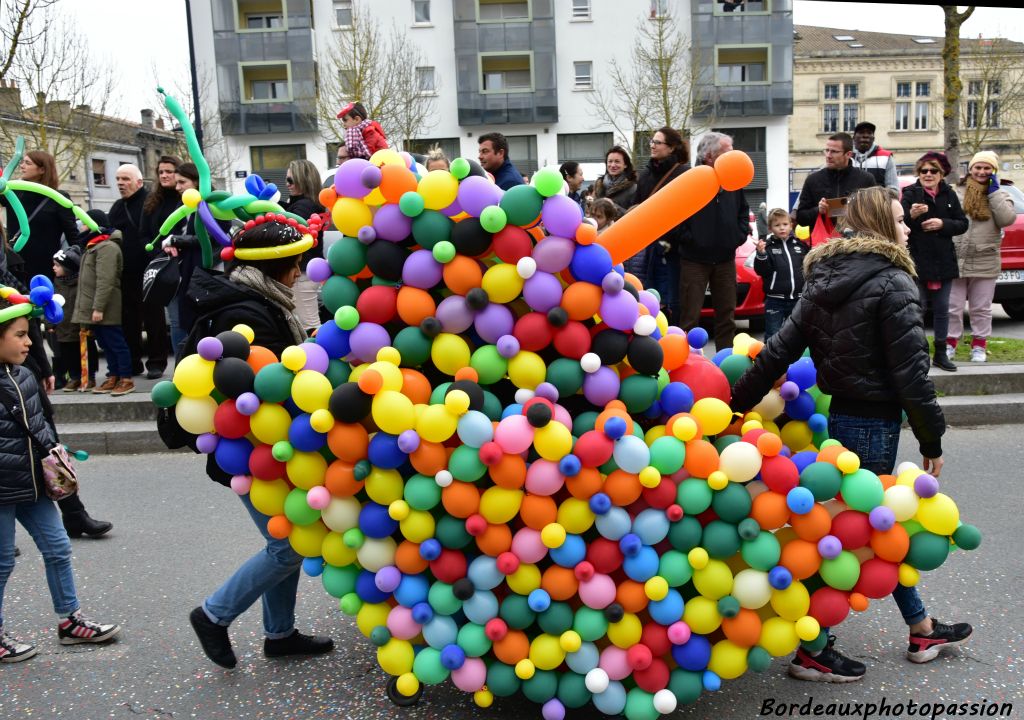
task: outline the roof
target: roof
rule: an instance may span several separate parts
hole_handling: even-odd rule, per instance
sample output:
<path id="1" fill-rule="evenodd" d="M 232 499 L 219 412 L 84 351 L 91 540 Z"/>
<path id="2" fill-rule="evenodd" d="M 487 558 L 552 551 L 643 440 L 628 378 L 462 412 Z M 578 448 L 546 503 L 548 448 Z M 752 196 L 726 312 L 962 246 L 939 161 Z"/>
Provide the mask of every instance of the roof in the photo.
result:
<path id="1" fill-rule="evenodd" d="M 799 57 L 818 57 L 890 54 L 907 55 L 940 55 L 944 44 L 944 36 L 908 35 L 801 25 L 794 25 L 794 56 Z M 966 52 L 972 47 L 987 46 L 993 43 L 993 39 L 971 38 L 961 38 Z M 1019 51 L 1024 51 L 1024 44 L 999 38 L 998 42 L 1014 47 Z"/>

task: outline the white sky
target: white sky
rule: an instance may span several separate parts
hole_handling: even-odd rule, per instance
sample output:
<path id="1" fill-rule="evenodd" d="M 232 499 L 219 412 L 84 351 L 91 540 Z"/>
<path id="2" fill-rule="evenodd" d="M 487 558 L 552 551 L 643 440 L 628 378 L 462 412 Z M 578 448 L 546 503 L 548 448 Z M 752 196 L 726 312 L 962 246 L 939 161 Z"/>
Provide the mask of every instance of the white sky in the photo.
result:
<path id="1" fill-rule="evenodd" d="M 154 75 L 168 87 L 188 83 L 188 47 L 184 0 L 63 0 L 58 6 L 61 12 L 73 15 L 76 25 L 93 41 L 94 52 L 117 65 L 119 91 L 111 103 L 110 114 L 138 120 L 140 109 L 156 105 Z M 798 24 L 828 26 L 846 29 L 885 32 L 893 30 L 939 36 L 943 35 L 943 14 L 939 6 L 885 3 L 828 2 L 817 0 L 794 0 L 794 22 Z M 964 35 L 1001 36 L 1024 42 L 1024 10 L 1008 8 L 979 7 L 963 27 Z"/>

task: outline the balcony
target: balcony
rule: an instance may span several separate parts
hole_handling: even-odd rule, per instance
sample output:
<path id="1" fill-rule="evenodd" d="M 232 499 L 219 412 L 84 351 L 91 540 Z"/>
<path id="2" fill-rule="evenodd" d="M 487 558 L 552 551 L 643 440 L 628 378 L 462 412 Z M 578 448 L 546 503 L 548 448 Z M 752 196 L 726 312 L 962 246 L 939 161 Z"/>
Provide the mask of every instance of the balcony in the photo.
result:
<path id="1" fill-rule="evenodd" d="M 315 103 L 311 100 L 306 101 L 259 103 L 221 102 L 220 109 L 222 132 L 226 135 L 237 135 L 261 133 L 280 133 L 311 132 L 317 130 L 317 122 L 315 114 Z"/>
<path id="2" fill-rule="evenodd" d="M 285 31 L 239 33 L 233 30 L 227 31 L 218 31 L 214 33 L 214 43 L 216 60 L 218 64 L 261 61 L 290 60 L 294 63 L 313 63 L 314 32 L 310 27 L 289 29 Z"/>
<path id="3" fill-rule="evenodd" d="M 553 123 L 558 121 L 557 90 L 538 90 L 528 93 L 494 93 L 482 94 L 472 91 L 458 91 L 458 106 L 459 124 L 464 126 L 542 123 Z"/>

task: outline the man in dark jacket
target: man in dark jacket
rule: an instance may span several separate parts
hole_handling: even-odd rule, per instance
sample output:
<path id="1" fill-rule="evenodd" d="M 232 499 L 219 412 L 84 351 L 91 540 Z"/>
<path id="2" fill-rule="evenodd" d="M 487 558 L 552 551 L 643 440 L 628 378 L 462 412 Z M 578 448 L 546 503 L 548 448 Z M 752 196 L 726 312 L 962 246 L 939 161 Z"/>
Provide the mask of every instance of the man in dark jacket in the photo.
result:
<path id="1" fill-rule="evenodd" d="M 871 174 L 853 166 L 851 160 L 853 156 L 853 140 L 848 133 L 837 133 L 829 137 L 824 151 L 825 159 L 825 167 L 810 174 L 804 182 L 797 208 L 795 212 L 797 224 L 813 228 L 819 216 L 825 216 L 828 212 L 827 200 L 846 197 L 856 190 L 876 185 L 875 180 Z"/>
<path id="2" fill-rule="evenodd" d="M 750 233 L 749 208 L 742 190 L 730 191 L 720 190 L 714 199 L 681 224 L 679 252 L 681 259 L 680 326 L 689 331 L 698 324 L 706 290 L 709 287 L 714 311 L 714 337 L 716 349 L 731 348 L 736 329 L 734 317 L 737 297 L 735 250 L 746 241 Z M 702 137 L 697 148 L 697 163 L 712 166 L 719 156 L 733 149 L 731 136 L 709 131 Z"/>
<path id="3" fill-rule="evenodd" d="M 495 184 L 504 190 L 508 190 L 512 187 L 524 184 L 522 174 L 511 162 L 508 156 L 509 150 L 507 139 L 501 133 L 493 132 L 479 136 L 478 140 L 479 144 L 478 153 L 479 161 L 482 167 L 494 176 Z"/>
<path id="4" fill-rule="evenodd" d="M 144 248 L 148 240 L 145 229 L 144 208 L 148 192 L 144 187 L 141 171 L 134 165 L 127 164 L 118 167 L 115 178 L 120 196 L 108 213 L 111 226 L 121 231 L 123 256 L 122 291 L 123 325 L 131 356 L 133 375 L 140 375 L 147 371 L 147 377 L 154 379 L 160 377 L 166 369 L 169 351 L 168 333 L 163 305 L 143 303 L 142 280 L 145 269 L 152 257 Z M 144 369 L 142 335 L 144 326 L 147 338 L 145 354 L 147 358 Z"/>

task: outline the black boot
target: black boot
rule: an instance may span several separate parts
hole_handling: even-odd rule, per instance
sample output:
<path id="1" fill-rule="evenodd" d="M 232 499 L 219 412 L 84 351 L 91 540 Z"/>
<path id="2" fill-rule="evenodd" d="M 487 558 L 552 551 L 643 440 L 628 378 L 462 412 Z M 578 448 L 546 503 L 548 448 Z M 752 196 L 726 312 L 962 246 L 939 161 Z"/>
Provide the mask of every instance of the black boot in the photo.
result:
<path id="1" fill-rule="evenodd" d="M 949 358 L 946 353 L 946 342 L 937 342 L 933 356 L 932 365 L 947 372 L 956 372 L 958 368 Z"/>
<path id="2" fill-rule="evenodd" d="M 111 522 L 94 520 L 84 509 L 79 511 L 66 513 L 62 517 L 64 526 L 70 538 L 76 538 L 80 537 L 84 534 L 90 537 L 96 538 L 106 534 L 111 530 L 113 526 Z"/>

